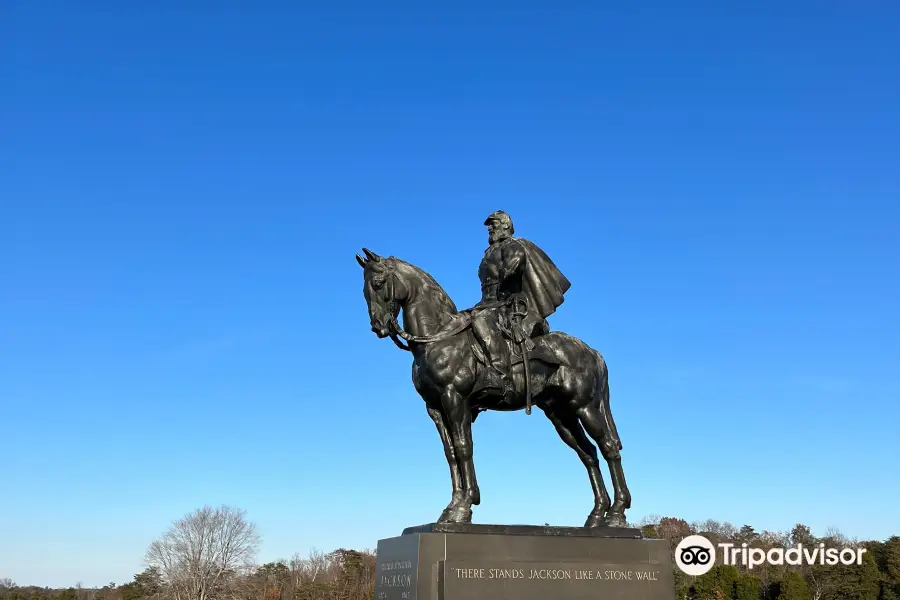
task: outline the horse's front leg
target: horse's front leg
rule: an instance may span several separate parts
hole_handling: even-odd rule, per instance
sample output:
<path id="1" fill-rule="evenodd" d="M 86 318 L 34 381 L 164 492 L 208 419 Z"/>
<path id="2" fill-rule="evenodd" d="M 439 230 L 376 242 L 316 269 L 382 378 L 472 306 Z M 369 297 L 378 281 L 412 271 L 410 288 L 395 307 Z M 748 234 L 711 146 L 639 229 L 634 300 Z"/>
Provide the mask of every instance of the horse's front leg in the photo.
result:
<path id="1" fill-rule="evenodd" d="M 449 466 L 452 486 L 452 499 L 450 503 L 440 516 L 438 522 L 447 522 L 451 520 L 451 516 L 465 497 L 459 463 L 457 457 L 454 445 L 443 414 L 440 409 L 428 406 L 427 409 L 429 415 L 434 422 L 439 434 L 444 447 L 445 455 Z"/>
<path id="2" fill-rule="evenodd" d="M 472 514 L 472 506 L 480 503 L 480 491 L 478 486 L 474 468 L 472 434 L 471 430 L 472 420 L 472 414 L 467 402 L 452 386 L 447 388 L 442 395 L 442 402 L 443 412 L 447 418 L 456 457 L 461 470 L 462 482 L 465 494 L 462 502 L 448 516 L 452 522 L 465 523 L 471 522 Z"/>

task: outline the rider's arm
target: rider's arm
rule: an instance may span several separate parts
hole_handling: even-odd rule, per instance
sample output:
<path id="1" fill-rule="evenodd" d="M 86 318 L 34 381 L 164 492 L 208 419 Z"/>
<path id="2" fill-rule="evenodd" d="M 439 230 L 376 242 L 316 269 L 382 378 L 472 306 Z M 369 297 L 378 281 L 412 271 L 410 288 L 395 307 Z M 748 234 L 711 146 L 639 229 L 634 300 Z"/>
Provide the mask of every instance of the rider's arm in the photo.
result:
<path id="1" fill-rule="evenodd" d="M 512 241 L 503 248 L 502 255 L 502 269 L 500 274 L 503 281 L 521 274 L 525 269 L 527 257 L 523 246 L 517 241 Z"/>

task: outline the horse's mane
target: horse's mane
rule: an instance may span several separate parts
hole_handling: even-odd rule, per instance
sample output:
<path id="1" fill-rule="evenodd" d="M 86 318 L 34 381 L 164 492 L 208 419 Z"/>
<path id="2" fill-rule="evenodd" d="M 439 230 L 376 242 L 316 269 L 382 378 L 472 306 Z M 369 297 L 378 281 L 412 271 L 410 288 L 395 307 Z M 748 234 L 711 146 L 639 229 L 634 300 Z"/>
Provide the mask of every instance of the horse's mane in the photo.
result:
<path id="1" fill-rule="evenodd" d="M 432 300 L 443 310 L 450 314 L 457 314 L 458 310 L 454 302 L 442 287 L 430 274 L 412 264 L 395 257 L 390 257 L 397 265 L 407 268 L 413 271 L 423 283 L 423 292 L 429 295 Z"/>

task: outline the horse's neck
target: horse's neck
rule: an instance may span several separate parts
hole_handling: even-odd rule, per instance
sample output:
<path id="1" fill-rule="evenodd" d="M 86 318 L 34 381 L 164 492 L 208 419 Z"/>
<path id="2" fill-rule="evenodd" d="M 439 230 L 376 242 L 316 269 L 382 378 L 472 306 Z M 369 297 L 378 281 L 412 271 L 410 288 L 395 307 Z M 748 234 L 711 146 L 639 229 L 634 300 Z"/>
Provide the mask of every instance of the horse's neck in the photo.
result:
<path id="1" fill-rule="evenodd" d="M 444 291 L 423 279 L 418 278 L 417 282 L 413 284 L 408 284 L 409 296 L 403 306 L 403 328 L 411 335 L 417 337 L 424 337 L 434 335 L 449 322 L 456 310 Z"/>

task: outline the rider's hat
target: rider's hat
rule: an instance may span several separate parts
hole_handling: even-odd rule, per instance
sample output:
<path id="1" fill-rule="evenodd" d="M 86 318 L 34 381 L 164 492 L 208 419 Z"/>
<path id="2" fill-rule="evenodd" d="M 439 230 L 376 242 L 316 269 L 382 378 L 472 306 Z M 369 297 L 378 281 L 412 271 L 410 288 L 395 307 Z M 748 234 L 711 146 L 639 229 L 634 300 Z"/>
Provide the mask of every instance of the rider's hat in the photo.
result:
<path id="1" fill-rule="evenodd" d="M 493 221 L 500 221 L 512 227 L 512 220 L 509 214 L 502 210 L 498 210 L 490 214 L 485 220 L 483 224 L 486 225 Z"/>

